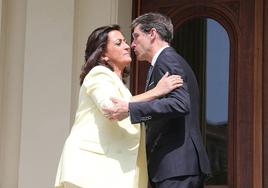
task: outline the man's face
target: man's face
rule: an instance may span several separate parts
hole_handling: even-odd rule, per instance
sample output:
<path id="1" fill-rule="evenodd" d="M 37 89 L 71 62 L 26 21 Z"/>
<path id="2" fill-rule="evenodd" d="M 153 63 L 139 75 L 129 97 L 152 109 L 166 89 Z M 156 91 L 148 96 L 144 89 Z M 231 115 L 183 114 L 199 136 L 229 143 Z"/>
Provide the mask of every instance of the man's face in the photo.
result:
<path id="1" fill-rule="evenodd" d="M 132 32 L 133 40 L 131 44 L 131 47 L 134 51 L 138 60 L 140 61 L 144 61 L 145 60 L 149 61 L 149 59 L 148 54 L 151 47 L 151 44 L 150 33 L 145 33 L 140 30 L 140 26 L 138 24 L 134 29 L 133 34 Z"/>

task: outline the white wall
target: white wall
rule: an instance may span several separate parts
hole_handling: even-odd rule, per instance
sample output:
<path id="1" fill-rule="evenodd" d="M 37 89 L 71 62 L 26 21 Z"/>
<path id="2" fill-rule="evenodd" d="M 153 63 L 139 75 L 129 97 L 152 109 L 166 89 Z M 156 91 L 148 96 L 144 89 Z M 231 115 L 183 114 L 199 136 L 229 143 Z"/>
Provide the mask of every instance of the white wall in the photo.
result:
<path id="1" fill-rule="evenodd" d="M 0 161 L 3 161 L 4 159 L 3 141 L 2 135 L 3 129 L 3 117 L 2 119 L 3 112 L 2 107 L 3 109 L 3 85 L 4 65 L 4 60 L 3 53 L 4 55 L 3 49 L 4 51 L 4 45 L 3 40 L 4 38 L 2 29 L 3 27 L 3 21 L 2 23 L 3 15 L 2 17 L 3 11 L 3 2 L 4 1 L 0 0 Z M 0 177 L 3 177 L 4 173 L 2 170 L 0 172 Z M 3 166 L 1 162 L 0 163 L 0 169 L 4 169 L 3 168 Z M 2 183 L 0 178 L 0 187 L 2 187 Z"/>
<path id="2" fill-rule="evenodd" d="M 73 39 L 74 13 L 74 0 L 28 0 L 27 5 L 25 45 L 25 50 L 23 80 L 22 120 L 21 125 L 20 159 L 19 170 L 19 188 L 40 187 L 52 187 L 53 183 L 52 181 L 55 175 L 56 160 L 58 151 L 62 144 L 59 138 L 64 137 L 68 132 L 68 126 L 70 123 L 68 116 L 70 111 L 72 63 L 73 47 L 72 49 Z"/>
<path id="3" fill-rule="evenodd" d="M 72 102 L 71 117 L 71 121 L 73 121 L 73 114 L 75 113 L 77 101 L 79 85 L 76 83 L 79 83 L 79 77 L 81 66 L 84 62 L 84 52 L 86 44 L 87 39 L 90 33 L 97 27 L 109 24 L 113 24 L 115 23 L 120 24 L 122 31 L 129 42 L 131 37 L 131 32 L 130 28 L 132 12 L 132 0 L 76 0 L 75 17 L 75 30 L 74 54 L 73 75 L 72 98 Z"/>
<path id="4" fill-rule="evenodd" d="M 2 20 L 2 0 L 0 0 L 0 30 L 1 32 Z"/>
<path id="5" fill-rule="evenodd" d="M 83 61 L 84 50 L 87 38 L 91 31 L 99 26 L 115 23 L 119 23 L 127 38 L 130 39 L 131 5 L 131 0 L 31 0 L 0 0 L 0 170 L 0 188 L 44 188 L 53 187 L 58 162 L 64 142 L 71 128 L 77 104 L 77 98 L 79 87 L 79 79 L 80 69 Z"/>
<path id="6" fill-rule="evenodd" d="M 17 182 L 18 176 L 20 135 L 22 94 L 24 53 L 25 17 L 25 8 L 26 0 L 2 0 L 2 13 L 3 17 L 2 22 L 1 35 L 3 42 L 1 39 L 1 53 L 1 62 L 3 70 L 1 91 L 2 95 L 1 130 L 0 134 L 1 138 L 1 167 L 1 188 L 13 187 L 17 187 Z"/>

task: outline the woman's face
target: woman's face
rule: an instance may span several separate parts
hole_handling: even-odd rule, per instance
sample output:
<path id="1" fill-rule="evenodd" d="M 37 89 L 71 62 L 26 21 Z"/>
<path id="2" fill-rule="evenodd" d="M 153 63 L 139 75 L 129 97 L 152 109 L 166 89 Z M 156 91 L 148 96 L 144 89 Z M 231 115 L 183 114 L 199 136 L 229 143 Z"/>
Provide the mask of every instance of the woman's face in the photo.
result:
<path id="1" fill-rule="evenodd" d="M 115 66 L 121 70 L 123 70 L 126 66 L 130 64 L 131 60 L 132 60 L 130 56 L 130 47 L 126 42 L 126 40 L 120 31 L 116 30 L 114 30 L 108 33 L 108 38 L 107 49 L 104 55 L 104 57 L 111 65 L 113 67 Z"/>

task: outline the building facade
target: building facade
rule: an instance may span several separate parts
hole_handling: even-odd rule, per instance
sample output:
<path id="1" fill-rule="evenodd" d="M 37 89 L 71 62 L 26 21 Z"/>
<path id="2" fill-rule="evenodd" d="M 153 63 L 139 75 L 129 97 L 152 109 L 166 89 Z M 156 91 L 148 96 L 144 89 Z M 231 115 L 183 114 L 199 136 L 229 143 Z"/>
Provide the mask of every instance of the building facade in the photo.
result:
<path id="1" fill-rule="evenodd" d="M 214 171 L 213 178 L 208 181 L 206 187 L 227 188 L 268 188 L 268 115 L 268 74 L 268 0 L 129 0 L 0 0 L 0 182 L 0 188 L 42 188 L 53 187 L 58 162 L 65 139 L 68 135 L 73 121 L 76 109 L 79 86 L 79 76 L 86 40 L 91 31 L 99 26 L 116 23 L 121 25 L 122 31 L 130 42 L 130 24 L 132 19 L 143 13 L 151 11 L 164 13 L 171 17 L 174 24 L 175 33 L 173 45 L 186 59 L 190 63 L 196 74 L 199 82 L 201 97 L 201 128 Z M 133 62 L 131 66 L 130 89 L 134 95 L 143 91 L 147 65 L 140 62 Z M 219 110 L 219 114 L 225 114 L 223 121 L 213 119 L 216 115 L 209 110 L 210 104 L 217 104 L 212 112 Z M 211 85 L 207 80 L 216 80 L 222 78 Z M 223 93 L 227 94 L 219 98 L 212 97 Z M 209 90 L 210 86 L 215 89 Z"/>

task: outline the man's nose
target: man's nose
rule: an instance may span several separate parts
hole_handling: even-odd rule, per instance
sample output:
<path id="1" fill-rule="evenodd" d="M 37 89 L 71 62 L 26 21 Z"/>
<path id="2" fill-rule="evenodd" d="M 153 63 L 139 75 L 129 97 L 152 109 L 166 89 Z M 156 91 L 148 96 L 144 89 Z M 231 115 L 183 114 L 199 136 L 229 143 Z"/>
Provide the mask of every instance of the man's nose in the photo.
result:
<path id="1" fill-rule="evenodd" d="M 131 44 L 131 48 L 133 49 L 137 46 L 136 45 L 133 41 Z"/>

